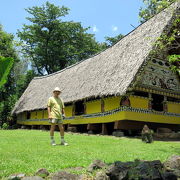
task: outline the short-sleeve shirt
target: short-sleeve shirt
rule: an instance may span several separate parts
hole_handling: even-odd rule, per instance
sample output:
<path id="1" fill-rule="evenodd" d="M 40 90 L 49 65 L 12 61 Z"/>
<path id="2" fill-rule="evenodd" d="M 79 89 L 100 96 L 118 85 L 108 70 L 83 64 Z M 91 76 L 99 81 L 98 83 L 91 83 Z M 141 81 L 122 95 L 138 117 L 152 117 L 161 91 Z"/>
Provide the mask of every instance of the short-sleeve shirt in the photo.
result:
<path id="1" fill-rule="evenodd" d="M 57 119 L 62 119 L 62 110 L 64 107 L 64 103 L 62 99 L 58 97 L 59 98 L 51 97 L 48 99 L 48 103 L 47 106 L 51 108 L 51 114 L 52 118 Z"/>

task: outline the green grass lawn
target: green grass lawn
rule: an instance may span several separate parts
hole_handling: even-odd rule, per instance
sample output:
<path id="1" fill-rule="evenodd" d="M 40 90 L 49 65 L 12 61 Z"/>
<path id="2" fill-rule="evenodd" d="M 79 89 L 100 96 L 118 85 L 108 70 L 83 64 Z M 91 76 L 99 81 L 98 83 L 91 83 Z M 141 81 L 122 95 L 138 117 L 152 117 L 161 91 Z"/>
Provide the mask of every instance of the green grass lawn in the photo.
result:
<path id="1" fill-rule="evenodd" d="M 168 142 L 156 141 L 152 144 L 148 144 L 142 143 L 140 139 L 120 138 L 109 136 L 99 136 L 91 135 L 91 136 L 80 134 L 66 134 L 65 138 L 70 145 L 68 146 L 50 146 L 50 140 L 48 131 L 29 130 L 0 130 L 0 178 L 8 176 L 14 173 L 26 173 L 26 175 L 32 175 L 37 169 L 42 168 L 46 168 L 50 172 L 54 172 L 64 168 L 81 166 L 84 167 L 88 166 L 93 160 L 98 159 L 105 161 L 107 163 L 111 163 L 118 160 L 121 161 L 132 161 L 135 159 L 150 160 L 154 160 L 158 159 L 164 161 L 170 156 L 174 154 L 180 155 L 180 142 Z M 56 131 L 55 136 L 56 142 L 59 143 L 60 142 L 59 133 Z"/>

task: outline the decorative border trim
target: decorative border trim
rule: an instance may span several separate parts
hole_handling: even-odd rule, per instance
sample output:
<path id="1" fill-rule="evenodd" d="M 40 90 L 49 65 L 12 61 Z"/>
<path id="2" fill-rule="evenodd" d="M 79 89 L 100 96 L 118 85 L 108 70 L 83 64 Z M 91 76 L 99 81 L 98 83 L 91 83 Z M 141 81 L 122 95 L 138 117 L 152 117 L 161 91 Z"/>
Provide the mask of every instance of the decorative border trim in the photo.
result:
<path id="1" fill-rule="evenodd" d="M 178 94 L 174 92 L 173 92 L 170 90 L 166 90 L 153 87 L 152 89 L 152 87 L 147 85 L 146 87 L 145 85 L 143 86 L 142 84 L 140 88 L 139 86 L 134 88 L 135 90 L 139 90 L 152 93 L 155 93 L 167 96 L 173 97 L 180 98 L 180 94 Z"/>
<path id="2" fill-rule="evenodd" d="M 141 108 L 135 108 L 124 106 L 122 106 L 122 107 L 108 111 L 104 112 L 96 113 L 92 114 L 88 114 L 79 116 L 74 116 L 65 118 L 64 120 L 73 120 L 77 117 L 88 118 L 92 118 L 96 117 L 107 116 L 115 114 L 122 111 L 127 111 L 141 113 L 149 114 L 164 115 L 169 116 L 180 117 L 180 114 L 167 112 L 160 112 L 152 110 L 145 109 Z M 25 120 L 28 121 L 50 121 L 47 119 L 28 119 L 30 120 Z M 25 121 L 23 120 L 17 120 L 20 121 Z"/>

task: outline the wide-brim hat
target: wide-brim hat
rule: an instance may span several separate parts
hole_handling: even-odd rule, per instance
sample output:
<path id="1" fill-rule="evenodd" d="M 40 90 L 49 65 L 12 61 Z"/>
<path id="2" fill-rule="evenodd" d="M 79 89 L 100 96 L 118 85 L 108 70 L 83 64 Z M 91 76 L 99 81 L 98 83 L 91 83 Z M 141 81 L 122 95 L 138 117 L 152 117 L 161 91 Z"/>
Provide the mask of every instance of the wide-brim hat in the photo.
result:
<path id="1" fill-rule="evenodd" d="M 54 91 L 58 91 L 61 92 L 60 88 L 59 87 L 55 87 L 53 91 L 54 93 Z"/>

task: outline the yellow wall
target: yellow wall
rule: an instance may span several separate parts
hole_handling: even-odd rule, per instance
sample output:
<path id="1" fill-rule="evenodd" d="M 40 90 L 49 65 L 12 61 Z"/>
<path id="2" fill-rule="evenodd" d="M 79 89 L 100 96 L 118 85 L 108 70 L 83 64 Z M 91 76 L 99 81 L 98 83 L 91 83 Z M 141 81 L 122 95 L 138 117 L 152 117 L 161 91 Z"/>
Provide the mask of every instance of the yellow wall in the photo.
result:
<path id="1" fill-rule="evenodd" d="M 88 118 L 81 116 L 77 116 L 73 119 L 69 120 L 64 120 L 64 124 L 80 124 L 99 123 L 103 123 L 114 122 L 120 120 L 130 120 L 135 121 L 152 122 L 159 123 L 176 124 L 180 124 L 180 117 L 174 116 L 170 116 L 162 114 L 147 113 L 143 113 L 126 111 L 119 111 L 121 112 L 111 114 L 106 116 L 94 117 Z M 39 120 L 29 121 L 28 120 L 20 121 L 18 119 L 17 123 L 19 124 L 34 125 L 49 125 L 49 122 L 47 121 L 37 121 Z"/>
<path id="2" fill-rule="evenodd" d="M 23 117 L 23 114 L 21 113 L 17 115 L 17 119 L 20 120 L 25 120 L 21 117 Z"/>
<path id="3" fill-rule="evenodd" d="M 40 110 L 38 111 L 37 112 L 37 119 L 42 119 L 43 117 L 43 112 L 44 111 Z"/>
<path id="4" fill-rule="evenodd" d="M 128 98 L 130 99 L 131 107 L 138 108 L 148 109 L 148 105 L 149 99 L 144 97 L 136 96 L 132 96 L 132 95 Z"/>
<path id="5" fill-rule="evenodd" d="M 72 107 L 73 109 L 72 105 L 70 106 L 65 106 L 65 113 L 66 117 L 71 117 L 72 115 Z"/>
<path id="6" fill-rule="evenodd" d="M 176 113 L 180 113 L 180 103 L 168 102 L 167 103 L 168 108 L 167 106 L 168 110 L 168 112 Z"/>
<path id="7" fill-rule="evenodd" d="M 46 108 L 44 111 L 44 119 L 48 119 L 48 112 Z"/>
<path id="8" fill-rule="evenodd" d="M 22 114 L 22 118 L 23 120 L 27 119 L 27 112 L 23 112 Z"/>
<path id="9" fill-rule="evenodd" d="M 101 112 L 101 100 L 96 100 L 92 101 L 86 102 L 86 113 L 89 114 Z"/>
<path id="10" fill-rule="evenodd" d="M 117 97 L 112 97 L 104 98 L 105 108 L 104 107 L 105 111 L 107 111 L 121 107 L 120 106 L 120 101 L 121 97 L 119 96 Z"/>
<path id="11" fill-rule="evenodd" d="M 30 117 L 30 119 L 37 119 L 37 116 L 36 111 L 32 111 Z"/>

